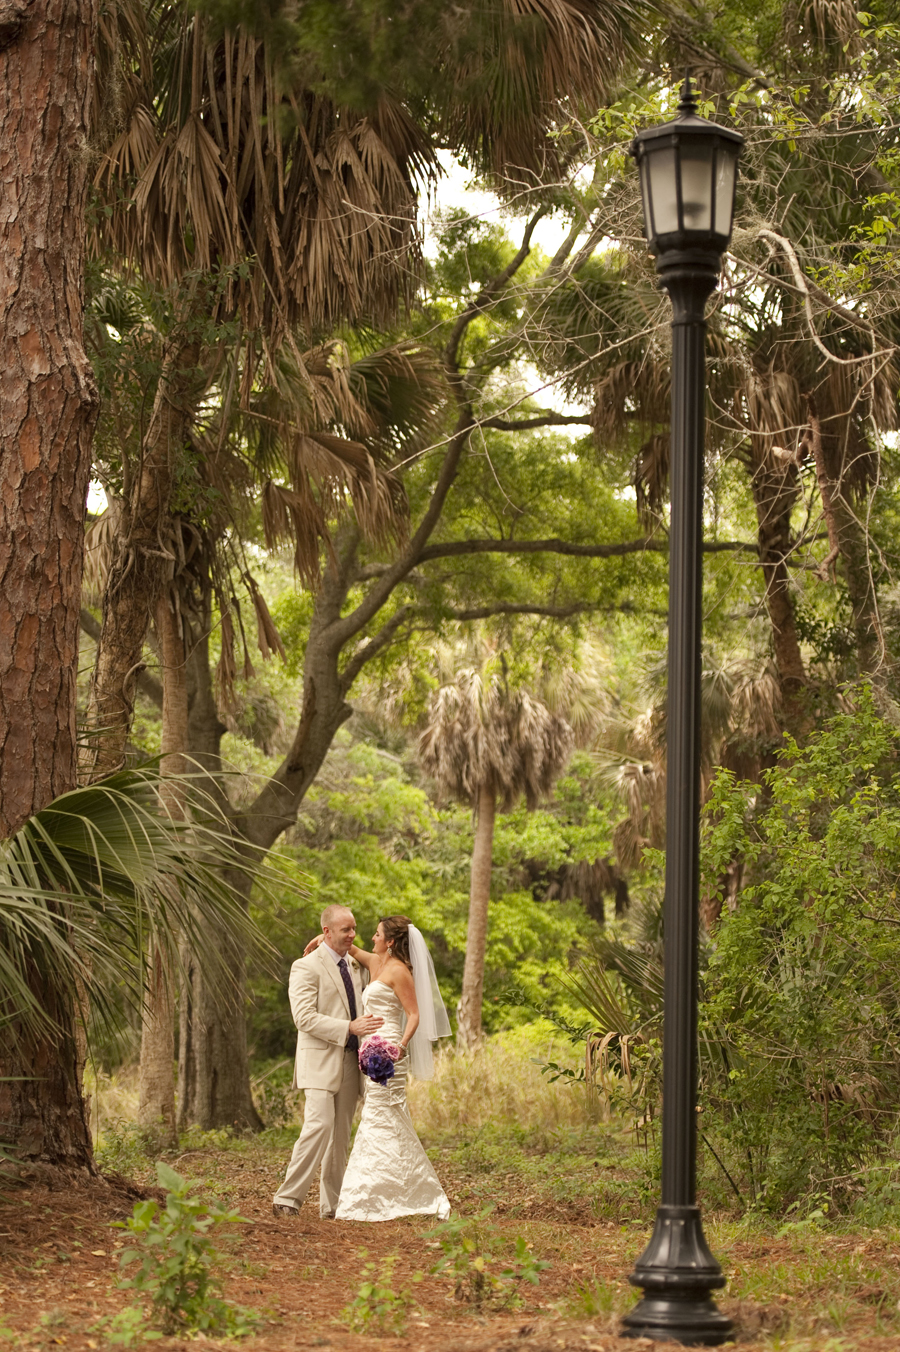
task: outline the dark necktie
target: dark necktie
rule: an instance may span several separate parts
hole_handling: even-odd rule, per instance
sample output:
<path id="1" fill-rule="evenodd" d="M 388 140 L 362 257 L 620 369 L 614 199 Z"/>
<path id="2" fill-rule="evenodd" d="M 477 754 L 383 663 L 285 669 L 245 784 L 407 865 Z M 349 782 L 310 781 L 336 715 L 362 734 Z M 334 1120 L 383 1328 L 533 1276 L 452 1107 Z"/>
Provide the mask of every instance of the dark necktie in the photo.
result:
<path id="1" fill-rule="evenodd" d="M 348 998 L 351 1020 L 357 1017 L 356 1001 L 354 988 L 345 958 L 340 958 L 338 965 Z M 357 1036 L 351 1032 L 345 1045 L 345 1050 L 357 1051 L 359 1045 Z"/>

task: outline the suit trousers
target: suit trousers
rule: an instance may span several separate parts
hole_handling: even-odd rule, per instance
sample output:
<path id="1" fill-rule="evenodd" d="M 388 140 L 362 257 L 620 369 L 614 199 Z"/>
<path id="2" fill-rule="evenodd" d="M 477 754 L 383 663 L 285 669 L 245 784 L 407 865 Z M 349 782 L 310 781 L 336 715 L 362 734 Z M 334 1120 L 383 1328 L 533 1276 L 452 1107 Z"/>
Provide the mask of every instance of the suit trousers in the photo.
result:
<path id="1" fill-rule="evenodd" d="M 343 1081 L 336 1093 L 318 1089 L 305 1089 L 304 1119 L 301 1133 L 295 1144 L 284 1180 L 273 1202 L 278 1205 L 301 1207 L 317 1171 L 321 1164 L 319 1197 L 321 1216 L 335 1213 L 348 1158 L 352 1123 L 359 1095 L 359 1075 L 358 1054 L 353 1051 L 345 1051 L 343 1061 Z"/>

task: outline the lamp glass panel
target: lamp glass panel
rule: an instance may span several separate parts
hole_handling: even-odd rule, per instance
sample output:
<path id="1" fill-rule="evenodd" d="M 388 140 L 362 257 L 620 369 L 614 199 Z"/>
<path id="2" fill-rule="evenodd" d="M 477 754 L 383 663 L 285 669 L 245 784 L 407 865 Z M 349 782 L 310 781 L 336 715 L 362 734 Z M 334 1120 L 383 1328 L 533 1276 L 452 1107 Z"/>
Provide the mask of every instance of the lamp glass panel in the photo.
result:
<path id="1" fill-rule="evenodd" d="M 680 145 L 682 206 L 684 230 L 712 230 L 713 148 L 709 143 L 683 141 Z"/>
<path id="2" fill-rule="evenodd" d="M 736 168 L 736 156 L 730 147 L 720 147 L 717 156 L 715 183 L 715 233 L 730 238 L 732 223 Z"/>
<path id="3" fill-rule="evenodd" d="M 649 196 L 651 201 L 653 214 L 652 235 L 657 236 L 677 231 L 679 227 L 676 171 L 676 154 L 673 146 L 652 151 L 647 155 Z"/>

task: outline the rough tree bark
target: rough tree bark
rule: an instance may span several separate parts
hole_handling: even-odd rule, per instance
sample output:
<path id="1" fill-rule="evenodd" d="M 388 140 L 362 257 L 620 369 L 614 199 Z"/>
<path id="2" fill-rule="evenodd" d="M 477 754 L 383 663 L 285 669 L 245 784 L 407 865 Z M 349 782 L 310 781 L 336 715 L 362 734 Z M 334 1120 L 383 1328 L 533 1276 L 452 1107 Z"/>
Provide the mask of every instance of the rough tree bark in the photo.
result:
<path id="1" fill-rule="evenodd" d="M 481 1046 L 484 973 L 492 865 L 493 841 L 496 805 L 493 785 L 487 784 L 480 787 L 478 796 L 476 826 L 471 867 L 470 896 L 465 959 L 461 995 L 457 1008 L 457 1044 L 464 1049 L 473 1050 Z"/>
<path id="2" fill-rule="evenodd" d="M 83 272 L 87 171 L 86 144 L 99 0 L 7 0 L 0 8 L 0 127 L 3 233 L 0 253 L 0 752 L 0 835 L 7 836 L 76 781 L 76 678 L 85 503 L 98 398 L 83 344 Z M 37 970 L 31 974 L 36 994 L 59 1028 L 57 1035 L 36 1038 L 15 1025 L 4 1029 L 0 1076 L 26 1077 L 0 1084 L 0 1134 L 22 1160 L 93 1169 L 90 1135 L 81 1084 L 75 1010 Z"/>
<path id="3" fill-rule="evenodd" d="M 170 952 L 153 941 L 149 953 L 149 985 L 142 1013 L 138 1120 L 142 1126 L 156 1130 L 164 1143 L 177 1144 L 175 1101 L 175 965 Z M 177 579 L 160 597 L 156 612 L 156 628 L 160 643 L 163 683 L 161 749 L 162 805 L 173 819 L 183 819 L 185 807 L 184 785 L 176 778 L 188 770 L 188 701 L 184 633 L 181 607 L 178 603 Z"/>
<path id="4" fill-rule="evenodd" d="M 19 1027 L 5 1028 L 0 1066 L 0 1138 L 13 1147 L 14 1156 L 25 1165 L 26 1170 L 44 1167 L 85 1170 L 95 1175 L 87 1102 L 83 1096 L 82 1075 L 85 1052 L 76 1027 L 76 1012 L 70 999 L 64 998 L 56 988 L 33 973 L 33 988 L 47 1014 L 56 1022 L 59 1034 L 35 1036 Z"/>
<path id="5" fill-rule="evenodd" d="M 166 342 L 152 413 L 141 449 L 141 461 L 131 483 L 125 485 L 124 504 L 104 595 L 102 622 L 86 720 L 94 732 L 84 770 L 96 779 L 113 772 L 123 764 L 132 718 L 136 674 L 141 670 L 143 645 L 160 596 L 170 547 L 165 539 L 172 486 L 202 381 L 199 371 L 200 342 L 177 326 Z"/>
<path id="6" fill-rule="evenodd" d="M 791 594 L 787 563 L 791 548 L 791 514 L 798 496 L 798 476 L 795 464 L 780 465 L 767 458 L 755 466 L 749 479 L 757 516 L 760 565 L 764 576 L 766 605 L 772 630 L 774 656 L 783 698 L 786 726 L 795 733 L 803 716 L 803 697 L 807 687 L 807 675 L 798 638 L 793 600 Z"/>
<path id="7" fill-rule="evenodd" d="M 263 1125 L 251 1098 L 246 1023 L 245 956 L 224 931 L 219 936 L 218 971 L 214 982 L 188 948 L 182 950 L 183 981 L 179 1005 L 178 1074 L 178 1124 L 180 1129 L 193 1124 L 205 1129 L 228 1127 L 258 1129 Z M 209 666 L 210 589 L 203 596 L 204 612 L 198 617 L 197 632 L 191 635 L 187 663 L 190 693 L 188 744 L 191 761 L 210 772 L 209 791 L 218 796 L 220 806 L 227 811 L 228 805 L 218 776 L 221 772 L 220 742 L 226 729 L 218 715 Z M 231 883 L 244 895 L 249 896 L 249 881 L 235 876 Z"/>
<path id="8" fill-rule="evenodd" d="M 99 401 L 83 345 L 83 271 L 86 188 L 85 151 L 97 0 L 49 0 L 26 4 L 5 3 L 0 11 L 0 122 L 3 240 L 0 250 L 0 624 L 0 835 L 12 835 L 28 816 L 76 783 L 75 698 L 85 502 L 90 470 L 90 447 Z"/>

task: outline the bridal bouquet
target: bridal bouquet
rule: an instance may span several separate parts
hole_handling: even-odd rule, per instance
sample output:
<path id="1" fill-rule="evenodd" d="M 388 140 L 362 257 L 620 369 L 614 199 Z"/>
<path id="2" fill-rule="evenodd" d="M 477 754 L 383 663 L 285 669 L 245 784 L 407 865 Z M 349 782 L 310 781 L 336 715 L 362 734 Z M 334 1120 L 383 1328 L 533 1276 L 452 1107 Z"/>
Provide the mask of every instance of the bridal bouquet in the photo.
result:
<path id="1" fill-rule="evenodd" d="M 387 1041 L 378 1034 L 374 1034 L 366 1040 L 359 1050 L 358 1058 L 360 1067 L 364 1074 L 375 1083 L 384 1086 L 395 1073 L 394 1064 L 399 1058 L 401 1054 L 399 1047 Z"/>

